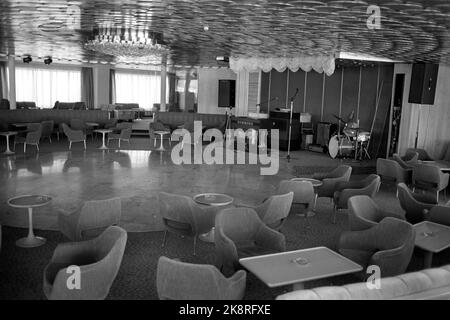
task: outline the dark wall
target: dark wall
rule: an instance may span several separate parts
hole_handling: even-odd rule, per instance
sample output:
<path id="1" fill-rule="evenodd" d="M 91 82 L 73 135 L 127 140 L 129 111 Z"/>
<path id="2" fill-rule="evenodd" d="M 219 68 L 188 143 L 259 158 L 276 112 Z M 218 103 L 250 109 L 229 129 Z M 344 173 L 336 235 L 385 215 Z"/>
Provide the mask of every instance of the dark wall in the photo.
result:
<path id="1" fill-rule="evenodd" d="M 361 128 L 370 132 L 373 120 L 375 119 L 370 150 L 373 156 L 383 156 L 385 152 L 385 137 L 386 123 L 390 109 L 394 64 L 372 64 L 374 65 L 357 66 L 350 65 L 338 66 L 332 76 L 328 76 L 312 71 L 306 73 L 301 70 L 294 72 L 287 70 L 281 73 L 274 70 L 268 73 L 262 72 L 261 94 L 260 101 L 264 102 L 278 96 L 278 100 L 270 102 L 270 109 L 289 107 L 289 98 L 295 93 L 296 87 L 300 90 L 294 102 L 294 112 L 307 112 L 311 114 L 315 126 L 319 121 L 338 123 L 333 114 L 346 120 L 349 114 L 354 110 L 355 118 L 359 118 Z M 381 94 L 377 113 L 375 118 L 377 93 Z M 265 112 L 269 108 L 268 103 L 261 103 L 261 111 Z"/>

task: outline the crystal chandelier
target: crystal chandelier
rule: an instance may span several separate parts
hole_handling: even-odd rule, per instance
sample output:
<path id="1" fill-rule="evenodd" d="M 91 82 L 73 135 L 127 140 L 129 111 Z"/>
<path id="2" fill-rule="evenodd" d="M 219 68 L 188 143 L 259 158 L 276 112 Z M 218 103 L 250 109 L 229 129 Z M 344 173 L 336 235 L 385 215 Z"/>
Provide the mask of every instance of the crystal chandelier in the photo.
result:
<path id="1" fill-rule="evenodd" d="M 85 48 L 95 52 L 107 55 L 111 55 L 120 58 L 146 58 L 150 59 L 161 58 L 169 52 L 169 47 L 163 44 L 162 34 L 144 30 L 129 28 L 115 27 L 103 27 L 94 30 L 92 38 L 85 43 Z"/>

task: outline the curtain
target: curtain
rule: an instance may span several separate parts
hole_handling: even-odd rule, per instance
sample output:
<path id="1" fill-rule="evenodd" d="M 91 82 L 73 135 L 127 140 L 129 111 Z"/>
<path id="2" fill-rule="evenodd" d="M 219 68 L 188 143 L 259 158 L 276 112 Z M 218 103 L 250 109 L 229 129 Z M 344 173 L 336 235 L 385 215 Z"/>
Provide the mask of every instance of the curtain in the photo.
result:
<path id="1" fill-rule="evenodd" d="M 85 102 L 87 109 L 94 109 L 94 94 L 93 73 L 93 69 L 89 67 L 82 67 L 81 72 L 81 95 L 82 97 L 81 101 Z"/>
<path id="2" fill-rule="evenodd" d="M 4 62 L 0 61 L 0 99 L 8 99 L 8 87 L 7 70 L 7 66 L 6 62 Z"/>
<path id="3" fill-rule="evenodd" d="M 81 70 L 77 69 L 56 69 L 27 67 L 16 67 L 16 101 L 34 101 L 39 108 L 53 108 L 56 101 L 65 102 L 77 102 L 81 101 Z"/>
<path id="4" fill-rule="evenodd" d="M 161 77 L 159 72 L 129 72 L 116 70 L 115 74 L 116 94 L 116 103 L 138 103 L 140 107 L 150 111 L 153 107 L 153 103 L 161 103 L 160 94 L 161 96 Z M 166 90 L 166 103 L 168 102 L 169 92 L 171 90 Z M 168 78 L 167 76 L 166 88 L 169 89 Z"/>
<path id="5" fill-rule="evenodd" d="M 110 104 L 114 104 L 116 101 L 116 84 L 115 75 L 115 71 L 114 69 L 110 69 L 110 77 L 109 81 L 110 83 L 109 100 Z"/>

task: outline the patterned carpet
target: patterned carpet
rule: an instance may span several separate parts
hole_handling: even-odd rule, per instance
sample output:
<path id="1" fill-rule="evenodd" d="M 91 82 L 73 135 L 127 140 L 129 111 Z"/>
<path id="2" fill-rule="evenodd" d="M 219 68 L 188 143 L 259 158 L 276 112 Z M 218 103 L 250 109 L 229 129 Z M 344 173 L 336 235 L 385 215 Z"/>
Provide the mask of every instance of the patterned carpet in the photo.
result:
<path id="1" fill-rule="evenodd" d="M 184 238 L 169 234 L 165 248 L 161 248 L 163 232 L 144 232 L 142 233 L 128 233 L 128 241 L 122 264 L 118 275 L 111 289 L 108 299 L 158 299 L 155 285 L 157 260 L 162 255 L 192 263 L 209 264 L 214 264 L 214 245 L 199 241 L 197 257 L 192 255 L 193 244 L 192 239 Z M 57 244 L 66 241 L 59 232 L 36 230 L 37 235 L 47 238 L 47 243 L 39 248 L 29 249 L 23 249 L 15 246 L 15 241 L 28 233 L 25 229 L 3 227 L 3 240 L 0 256 L 0 299 L 45 299 L 42 287 L 42 272 L 49 261 Z M 331 224 L 331 207 L 328 199 L 319 199 L 316 216 L 310 218 L 310 228 L 306 227 L 304 218 L 291 214 L 287 220 L 283 229 L 287 242 L 287 250 L 292 250 L 320 246 L 326 246 L 335 250 L 337 242 L 342 231 L 346 230 L 348 221 L 345 212 L 338 214 L 337 224 Z M 291 290 L 287 287 L 270 289 L 252 275 L 248 274 L 245 299 L 256 300 L 274 299 L 277 295 Z M 392 210 L 399 210 L 398 201 L 393 197 L 391 188 L 383 186 L 376 199 L 379 204 Z M 332 284 L 337 285 L 359 281 L 353 274 L 339 277 L 310 282 L 306 287 L 313 287 Z M 433 264 L 437 266 L 450 263 L 450 249 L 440 254 L 436 255 Z M 422 264 L 422 253 L 416 250 L 409 267 L 410 271 L 420 269 Z M 296 212 L 294 207 L 291 213 Z"/>

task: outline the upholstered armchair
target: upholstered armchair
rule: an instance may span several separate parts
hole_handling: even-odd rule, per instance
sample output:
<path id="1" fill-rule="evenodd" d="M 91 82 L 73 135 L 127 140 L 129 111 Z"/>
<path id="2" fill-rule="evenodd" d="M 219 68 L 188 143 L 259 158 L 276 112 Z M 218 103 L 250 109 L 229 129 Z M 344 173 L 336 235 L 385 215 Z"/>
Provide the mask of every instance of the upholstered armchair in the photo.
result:
<path id="1" fill-rule="evenodd" d="M 59 244 L 56 248 L 49 264 L 45 267 L 43 277 L 43 286 L 44 292 L 47 298 L 53 300 L 98 300 L 106 298 L 120 268 L 127 240 L 127 232 L 121 228 L 116 226 L 112 226 L 105 230 L 99 237 L 87 241 Z M 80 289 L 69 289 L 67 284 L 69 279 L 73 273 L 68 269 L 72 266 L 78 266 L 81 272 L 80 277 Z"/>
<path id="2" fill-rule="evenodd" d="M 52 134 L 54 130 L 54 122 L 53 120 L 49 120 L 47 121 L 43 121 L 41 122 L 42 128 L 42 132 L 41 139 L 49 139 L 50 143 L 52 142 L 51 137 Z"/>
<path id="3" fill-rule="evenodd" d="M 93 135 L 94 131 L 93 127 L 87 126 L 84 120 L 73 118 L 70 121 L 70 125 L 71 129 L 76 130 L 83 131 L 83 133 L 87 136 L 92 136 L 93 139 Z"/>
<path id="4" fill-rule="evenodd" d="M 419 164 L 415 166 L 413 173 L 413 186 L 415 189 L 419 189 L 427 191 L 436 192 L 436 198 L 439 203 L 439 195 L 440 191 L 444 190 L 444 194 L 446 199 L 446 189 L 449 183 L 449 174 L 441 172 L 440 168 L 434 165 L 430 164 Z"/>
<path id="5" fill-rule="evenodd" d="M 377 173 L 383 180 L 386 179 L 394 181 L 396 183 L 410 183 L 412 174 L 413 168 L 403 168 L 397 161 L 383 158 L 378 158 L 376 165 Z"/>
<path id="6" fill-rule="evenodd" d="M 397 153 L 393 154 L 393 159 L 398 162 L 403 169 L 407 169 L 414 168 L 414 167 L 418 162 L 418 153 L 416 152 L 408 154 L 407 154 L 403 157 L 402 157 L 398 154 Z"/>
<path id="7" fill-rule="evenodd" d="M 380 209 L 377 205 L 372 198 L 366 195 L 356 195 L 358 196 L 353 196 L 348 199 L 349 219 L 349 226 L 351 231 L 365 230 L 377 225 L 382 220 L 387 217 L 391 217 L 396 218 L 401 220 L 405 220 L 404 215 L 400 213 L 388 212 Z"/>
<path id="8" fill-rule="evenodd" d="M 72 241 L 79 241 L 84 240 L 89 237 L 90 234 L 97 232 L 110 226 L 119 224 L 121 217 L 121 198 L 111 198 L 113 199 L 86 201 L 83 205 L 71 212 L 65 212 L 61 211 L 58 216 L 58 220 L 59 230 L 68 238 Z"/>
<path id="9" fill-rule="evenodd" d="M 64 123 L 62 125 L 63 130 L 69 141 L 69 150 L 71 150 L 72 143 L 77 142 L 83 142 L 84 144 L 84 148 L 86 151 L 86 137 L 83 131 L 79 130 L 74 130 L 72 129 Z"/>
<path id="10" fill-rule="evenodd" d="M 260 205 L 254 207 L 246 206 L 242 207 L 252 208 L 256 211 L 259 217 L 266 225 L 275 230 L 280 231 L 290 211 L 293 199 L 294 193 L 289 191 L 288 193 L 279 195 L 274 195 L 263 201 Z"/>
<path id="11" fill-rule="evenodd" d="M 334 216 L 333 221 L 336 222 L 336 212 L 341 209 L 347 209 L 347 204 L 349 199 L 354 196 L 359 195 L 366 195 L 373 198 L 378 191 L 381 183 L 380 177 L 376 174 L 372 174 L 362 180 L 356 181 L 341 182 L 336 185 L 336 190 L 334 194 Z"/>
<path id="12" fill-rule="evenodd" d="M 163 139 L 166 137 L 168 138 L 169 142 L 171 142 L 170 135 L 165 135 L 161 137 L 161 136 L 154 133 L 156 131 L 164 131 L 171 132 L 171 129 L 167 126 L 165 126 L 162 122 L 158 121 L 154 121 L 149 124 L 149 135 L 151 140 L 153 140 L 153 144 L 155 148 L 157 139 Z"/>
<path id="13" fill-rule="evenodd" d="M 156 284 L 158 295 L 160 300 L 241 300 L 245 294 L 246 282 L 246 273 L 243 269 L 238 271 L 228 279 L 214 266 L 210 265 L 192 264 L 170 259 L 163 256 L 159 258 L 157 269 Z"/>
<path id="14" fill-rule="evenodd" d="M 408 155 L 413 153 L 417 153 L 418 155 L 418 160 L 423 161 L 432 161 L 435 159 L 429 155 L 426 150 L 418 148 L 408 148 L 406 151 L 405 155 Z"/>
<path id="15" fill-rule="evenodd" d="M 122 122 L 123 123 L 118 123 L 116 127 L 113 129 L 118 132 L 113 132 L 109 134 L 108 135 L 108 145 L 110 140 L 118 140 L 118 147 L 120 148 L 121 141 L 125 141 L 129 144 L 130 142 L 132 130 L 132 123 Z"/>
<path id="16" fill-rule="evenodd" d="M 14 149 L 16 144 L 18 144 L 23 143 L 24 147 L 24 154 L 26 151 L 26 145 L 32 145 L 36 146 L 38 152 L 39 150 L 39 143 L 41 138 L 42 132 L 42 127 L 40 123 L 36 124 L 29 124 L 27 130 L 26 136 L 25 137 L 19 136 L 15 137 L 14 142 Z"/>
<path id="17" fill-rule="evenodd" d="M 317 179 L 322 181 L 323 185 L 317 188 L 318 197 L 327 197 L 333 199 L 336 189 L 336 185 L 340 182 L 345 182 L 349 181 L 352 171 L 352 167 L 345 165 L 341 165 L 329 173 L 316 173 L 313 175 L 313 179 Z"/>
<path id="18" fill-rule="evenodd" d="M 379 267 L 381 271 L 381 277 L 386 277 L 398 275 L 404 273 L 411 259 L 415 243 L 415 233 L 412 225 L 407 222 L 395 218 L 387 217 L 378 224 L 369 229 L 358 231 L 348 231 L 341 234 L 338 247 L 341 254 L 362 266 L 364 271 L 361 275 L 368 276 L 365 272 L 366 268 L 371 265 L 375 265 Z"/>
<path id="19" fill-rule="evenodd" d="M 313 185 L 310 181 L 301 180 L 295 181 L 297 180 L 284 180 L 280 182 L 278 190 L 278 194 L 285 194 L 289 192 L 293 192 L 294 194 L 292 203 L 297 206 L 298 205 L 303 206 L 305 211 L 310 210 L 315 207 L 316 197 Z M 305 216 L 307 217 L 307 213 Z"/>
<path id="20" fill-rule="evenodd" d="M 436 199 L 425 194 L 414 193 L 403 183 L 399 183 L 397 187 L 398 197 L 402 208 L 405 212 L 405 217 L 408 222 L 415 224 L 425 220 L 424 210 L 430 210 L 433 206 L 437 205 Z"/>
<path id="21" fill-rule="evenodd" d="M 162 245 L 164 248 L 168 232 L 180 235 L 180 236 L 193 237 L 194 241 L 194 255 L 196 255 L 196 245 L 198 236 L 209 232 L 214 225 L 215 212 L 216 208 L 212 207 L 207 209 L 201 207 L 194 202 L 192 198 L 185 196 L 161 192 L 159 195 L 159 200 L 160 210 L 164 226 L 166 228 Z"/>
<path id="22" fill-rule="evenodd" d="M 425 212 L 425 216 L 427 220 L 433 222 L 445 225 L 450 226 L 450 204 L 448 204 L 444 206 L 435 206 Z"/>
<path id="23" fill-rule="evenodd" d="M 268 227 L 260 220 L 256 211 L 250 208 L 232 208 L 222 210 L 216 217 L 214 239 L 216 251 L 217 266 L 219 267 L 223 274 L 228 275 L 234 274 L 236 270 L 242 268 L 238 260 L 241 258 L 285 251 L 285 239 L 284 235 Z"/>

